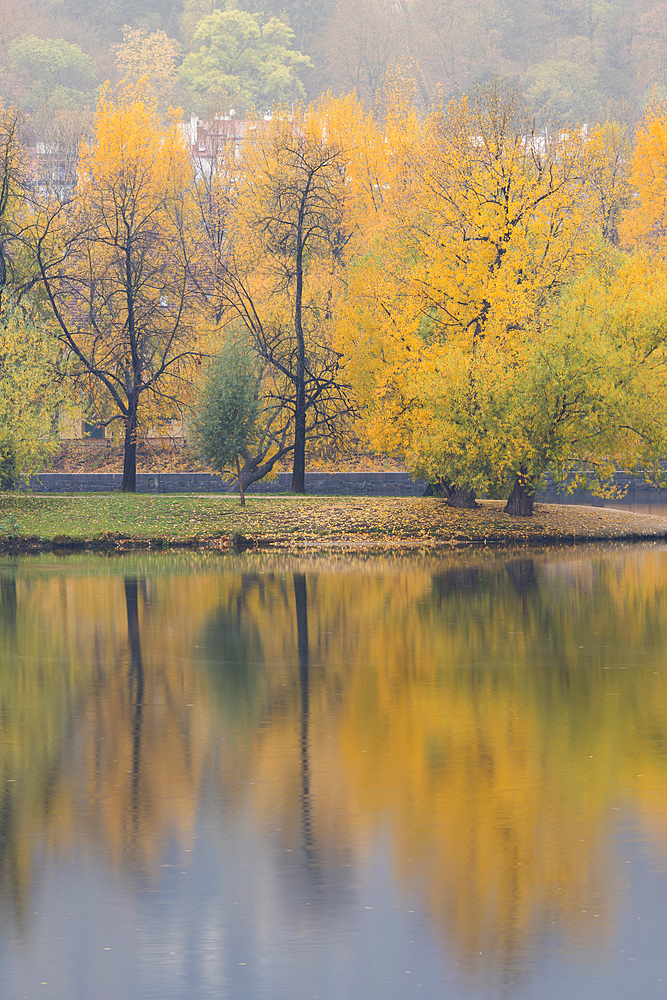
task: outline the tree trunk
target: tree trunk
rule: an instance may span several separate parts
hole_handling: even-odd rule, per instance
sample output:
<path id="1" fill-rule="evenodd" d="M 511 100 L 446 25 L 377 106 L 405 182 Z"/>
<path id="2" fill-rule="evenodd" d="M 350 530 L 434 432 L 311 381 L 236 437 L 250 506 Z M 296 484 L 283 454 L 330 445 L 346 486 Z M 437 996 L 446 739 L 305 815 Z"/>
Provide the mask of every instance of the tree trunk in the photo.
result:
<path id="1" fill-rule="evenodd" d="M 305 372 L 305 341 L 302 324 L 303 274 L 303 251 L 304 247 L 303 226 L 304 214 L 308 192 L 306 192 L 301 201 L 297 226 L 295 306 L 295 333 L 297 344 L 295 428 L 292 485 L 290 490 L 294 493 L 305 493 L 305 459 L 306 425 Z"/>
<path id="2" fill-rule="evenodd" d="M 424 495 L 441 496 L 445 498 L 448 506 L 460 509 L 478 509 L 479 506 L 473 489 L 465 486 L 458 486 L 441 479 L 434 484 L 429 484 L 426 489 Z"/>
<path id="3" fill-rule="evenodd" d="M 293 493 L 305 493 L 305 460 L 306 426 L 305 381 L 305 347 L 303 335 L 303 331 L 299 329 L 297 333 L 298 345 L 298 353 L 296 383 L 295 430 L 292 483 L 291 489 Z"/>
<path id="4" fill-rule="evenodd" d="M 291 491 L 294 493 L 305 493 L 305 426 L 306 418 L 305 407 L 301 407 L 301 412 L 299 412 L 299 406 L 297 403 L 297 412 L 295 418 L 295 440 Z"/>
<path id="5" fill-rule="evenodd" d="M 141 754 L 142 748 L 144 679 L 138 612 L 138 579 L 130 577 L 124 580 L 127 616 L 128 636 L 130 651 L 130 669 L 129 673 L 130 689 L 133 700 L 132 737 L 132 798 L 134 807 L 132 813 L 136 820 L 138 813 L 142 764 Z"/>
<path id="6" fill-rule="evenodd" d="M 309 642 L 307 608 L 307 586 L 305 574 L 294 573 L 294 583 L 301 698 L 301 724 L 300 745 L 301 767 L 301 810 L 303 845 L 307 858 L 312 859 L 313 851 L 309 745 Z"/>
<path id="7" fill-rule="evenodd" d="M 530 488 L 520 474 L 515 481 L 513 489 L 511 494 L 504 509 L 506 513 L 516 516 L 531 516 L 534 512 L 534 491 L 530 491 Z"/>
<path id="8" fill-rule="evenodd" d="M 236 459 L 237 475 L 240 497 L 240 504 L 244 506 L 245 504 L 245 497 L 243 481 L 239 458 L 237 453 Z"/>
<path id="9" fill-rule="evenodd" d="M 136 403 L 133 403 L 125 423 L 124 454 L 124 462 L 123 477 L 121 487 L 121 491 L 126 492 L 136 492 L 136 444 L 137 416 Z"/>
<path id="10" fill-rule="evenodd" d="M 247 459 L 240 471 L 243 482 L 244 491 L 251 485 L 261 480 L 270 473 L 277 462 L 291 451 L 291 445 L 290 447 L 280 448 L 266 463 L 256 459 Z"/>

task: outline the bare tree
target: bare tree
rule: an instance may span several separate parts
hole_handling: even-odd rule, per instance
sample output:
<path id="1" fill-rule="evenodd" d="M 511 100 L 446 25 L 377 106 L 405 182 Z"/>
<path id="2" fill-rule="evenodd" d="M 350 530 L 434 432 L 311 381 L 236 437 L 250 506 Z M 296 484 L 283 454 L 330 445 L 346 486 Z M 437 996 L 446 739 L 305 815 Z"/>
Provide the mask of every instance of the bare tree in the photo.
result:
<path id="1" fill-rule="evenodd" d="M 233 187 L 218 184 L 218 195 L 206 203 L 205 228 L 214 261 L 207 276 L 215 275 L 218 317 L 239 318 L 250 336 L 253 348 L 272 373 L 273 387 L 266 398 L 278 417 L 280 450 L 293 452 L 292 492 L 305 492 L 305 452 L 307 439 L 339 436 L 346 416 L 354 412 L 339 355 L 329 344 L 327 334 L 333 286 L 349 234 L 345 221 L 345 157 L 343 149 L 329 141 L 317 121 L 300 116 L 259 123 L 251 139 L 247 137 L 241 170 L 235 167 Z M 286 442 L 285 413 L 294 432 L 291 444 Z"/>
<path id="2" fill-rule="evenodd" d="M 63 203 L 71 198 L 77 184 L 79 157 L 79 151 L 83 142 L 89 142 L 92 137 L 92 116 L 88 109 L 82 110 L 65 106 L 52 108 L 44 101 L 32 119 L 33 185 L 36 196 L 42 200 Z"/>
<path id="3" fill-rule="evenodd" d="M 82 177 L 72 200 L 49 208 L 40 220 L 35 237 L 35 252 L 44 288 L 57 325 L 57 336 L 64 348 L 62 373 L 86 391 L 101 424 L 122 420 L 124 432 L 124 462 L 122 491 L 136 490 L 136 450 L 140 403 L 152 419 L 178 411 L 184 388 L 191 382 L 191 364 L 200 354 L 193 345 L 194 319 L 189 308 L 190 264 L 187 234 L 188 158 L 174 131 L 162 130 L 149 109 L 140 104 L 105 107 L 97 121 L 96 145 L 84 158 Z"/>
<path id="4" fill-rule="evenodd" d="M 28 193 L 29 184 L 28 153 L 25 140 L 23 116 L 16 108 L 3 108 L 0 103 L 0 307 L 3 294 L 8 289 L 19 290 L 29 277 L 25 270 L 25 258 L 20 249 L 24 227 L 22 219 L 24 206 Z"/>

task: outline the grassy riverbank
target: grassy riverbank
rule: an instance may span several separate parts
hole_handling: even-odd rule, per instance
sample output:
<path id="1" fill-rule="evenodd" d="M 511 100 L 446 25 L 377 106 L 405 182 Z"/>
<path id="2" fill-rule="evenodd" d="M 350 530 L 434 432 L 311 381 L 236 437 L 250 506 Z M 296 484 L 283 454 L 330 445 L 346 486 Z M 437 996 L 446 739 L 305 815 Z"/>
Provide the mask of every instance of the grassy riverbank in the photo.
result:
<path id="1" fill-rule="evenodd" d="M 503 502 L 484 501 L 477 511 L 454 511 L 437 498 L 249 496 L 246 508 L 241 507 L 237 497 L 215 494 L 38 494 L 0 493 L 0 551 L 31 551 L 68 548 L 115 549 L 176 547 L 259 548 L 296 551 L 317 550 L 362 551 L 429 550 L 470 545 L 509 545 L 610 538 L 667 538 L 667 518 L 599 508 L 539 504 L 532 518 L 514 518 L 503 513 Z"/>

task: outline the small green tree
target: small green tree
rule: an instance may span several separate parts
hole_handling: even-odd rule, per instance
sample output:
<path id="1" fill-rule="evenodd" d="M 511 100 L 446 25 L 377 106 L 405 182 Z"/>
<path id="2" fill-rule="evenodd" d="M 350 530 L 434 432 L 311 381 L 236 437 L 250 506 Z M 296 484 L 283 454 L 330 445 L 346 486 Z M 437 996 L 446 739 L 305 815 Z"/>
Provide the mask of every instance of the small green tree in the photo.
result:
<path id="1" fill-rule="evenodd" d="M 246 504 L 240 458 L 246 458 L 249 443 L 254 433 L 259 411 L 259 377 L 253 357 L 238 342 L 230 341 L 210 366 L 196 400 L 192 425 L 193 443 L 201 458 L 216 471 L 224 475 L 235 474 L 238 481 L 241 504 Z"/>

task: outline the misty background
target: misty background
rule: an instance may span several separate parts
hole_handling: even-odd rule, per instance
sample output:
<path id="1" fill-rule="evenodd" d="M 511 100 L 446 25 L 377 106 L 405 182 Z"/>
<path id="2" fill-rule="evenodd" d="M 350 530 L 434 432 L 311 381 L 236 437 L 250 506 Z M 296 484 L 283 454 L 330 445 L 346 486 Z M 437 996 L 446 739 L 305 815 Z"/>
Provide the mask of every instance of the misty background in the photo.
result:
<path id="1" fill-rule="evenodd" d="M 501 74 L 522 88 L 527 103 L 539 118 L 589 122 L 606 118 L 611 103 L 615 116 L 629 120 L 641 112 L 654 91 L 663 97 L 667 91 L 667 6 L 659 0 L 483 0 L 230 0 L 225 4 L 201 0 L 0 0 L 0 98 L 39 117 L 65 111 L 70 115 L 94 106 L 100 85 L 147 76 L 165 106 L 181 107 L 184 115 L 234 111 L 237 117 L 273 104 L 312 99 L 327 89 L 338 95 L 354 89 L 369 105 L 379 99 L 387 73 L 398 64 L 410 64 L 425 104 Z"/>

